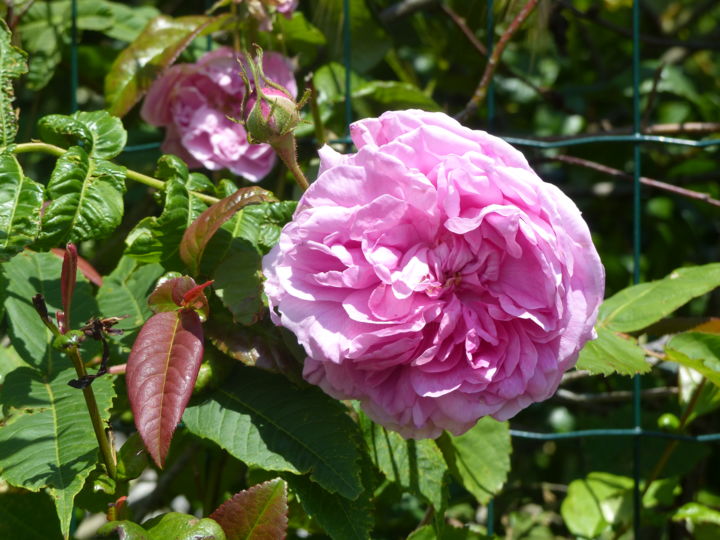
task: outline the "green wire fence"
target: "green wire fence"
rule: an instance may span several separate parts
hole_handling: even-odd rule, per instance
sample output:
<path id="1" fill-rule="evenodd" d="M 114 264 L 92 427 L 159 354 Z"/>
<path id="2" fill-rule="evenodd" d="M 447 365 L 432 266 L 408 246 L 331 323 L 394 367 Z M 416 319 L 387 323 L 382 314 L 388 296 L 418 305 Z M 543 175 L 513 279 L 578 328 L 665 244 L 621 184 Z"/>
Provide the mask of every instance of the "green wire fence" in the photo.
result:
<path id="1" fill-rule="evenodd" d="M 659 144 L 703 148 L 720 145 L 720 139 L 699 140 L 643 134 L 641 127 L 640 92 L 641 77 L 640 68 L 640 0 L 634 0 L 632 7 L 632 83 L 633 133 L 621 135 L 578 136 L 554 141 L 542 141 L 519 137 L 505 136 L 505 140 L 514 145 L 544 150 L 570 146 L 615 143 L 628 143 L 633 145 L 633 282 L 637 284 L 640 280 L 640 264 L 642 232 L 641 221 L 642 206 L 641 187 L 642 148 L 644 144 Z M 642 506 L 640 485 L 642 480 L 640 469 L 642 442 L 646 437 L 700 443 L 720 442 L 720 433 L 694 436 L 647 430 L 642 425 L 641 376 L 635 375 L 633 382 L 632 400 L 633 406 L 633 427 L 578 430 L 559 433 L 544 433 L 510 429 L 510 435 L 516 438 L 543 441 L 555 441 L 596 437 L 629 437 L 633 439 L 633 529 L 635 538 L 639 538 Z M 343 59 L 345 70 L 345 96 L 344 109 L 346 126 L 352 122 L 351 77 L 351 53 L 350 0 L 343 0 Z M 77 28 L 77 0 L 71 0 L 72 23 L 71 28 L 71 112 L 77 111 L 77 92 L 79 76 Z M 486 28 L 488 57 L 492 54 L 494 47 L 495 25 L 493 0 L 486 0 Z M 492 131 L 496 113 L 494 85 L 491 81 L 485 98 L 487 128 Z M 159 142 L 126 146 L 125 152 L 152 150 L 160 147 Z M 491 500 L 487 509 L 487 534 L 494 534 L 494 505 Z M 347 136 L 337 142 L 352 143 Z M 206 1 L 206 7 L 210 6 L 211 2 Z"/>

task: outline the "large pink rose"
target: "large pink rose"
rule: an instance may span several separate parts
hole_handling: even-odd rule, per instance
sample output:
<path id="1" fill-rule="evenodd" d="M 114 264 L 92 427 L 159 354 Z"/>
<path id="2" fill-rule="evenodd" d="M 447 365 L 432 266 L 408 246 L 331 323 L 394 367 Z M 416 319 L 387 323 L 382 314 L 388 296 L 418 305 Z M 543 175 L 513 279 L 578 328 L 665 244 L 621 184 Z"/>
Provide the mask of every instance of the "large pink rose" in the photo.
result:
<path id="1" fill-rule="evenodd" d="M 593 326 L 604 289 L 604 271 L 586 225 L 574 203 L 557 188 L 540 180 L 521 153 L 503 141 L 482 131 L 471 131 L 444 114 L 410 110 L 356 122 L 350 128 L 358 153 L 343 156 L 326 147 L 321 150 L 321 170 L 318 179 L 303 196 L 292 221 L 284 227 L 278 245 L 264 258 L 265 288 L 275 322 L 291 330 L 307 352 L 303 376 L 338 399 L 359 399 L 368 415 L 377 422 L 412 438 L 436 437 L 445 429 L 460 435 L 486 414 L 504 421 L 532 403 L 546 399 L 555 392 L 564 372 L 573 366 L 583 345 L 594 336 Z"/>
<path id="2" fill-rule="evenodd" d="M 205 54 L 196 64 L 178 64 L 171 67 L 153 83 L 146 97 L 141 110 L 142 119 L 153 125 L 166 127 L 166 137 L 162 147 L 163 152 L 176 154 L 187 162 L 191 168 L 202 167 L 212 170 L 227 169 L 252 181 L 258 181 L 270 172 L 276 161 L 276 155 L 268 144 L 250 145 L 244 127 L 228 118 L 241 118 L 241 106 L 245 87 L 240 75 L 240 65 L 232 48 L 224 47 Z M 267 77 L 288 89 L 293 95 L 297 96 L 297 88 L 289 60 L 280 54 L 270 52 L 263 55 L 263 69 Z"/>

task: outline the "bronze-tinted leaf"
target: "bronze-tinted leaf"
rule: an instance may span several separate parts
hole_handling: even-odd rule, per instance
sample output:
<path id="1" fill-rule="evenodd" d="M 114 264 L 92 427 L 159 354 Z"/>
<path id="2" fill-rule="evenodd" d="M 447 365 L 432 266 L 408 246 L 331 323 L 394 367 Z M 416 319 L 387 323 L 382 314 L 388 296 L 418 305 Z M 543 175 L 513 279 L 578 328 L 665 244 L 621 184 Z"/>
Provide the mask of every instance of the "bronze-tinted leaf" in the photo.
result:
<path id="1" fill-rule="evenodd" d="M 227 540 L 259 540 L 282 539 L 286 537 L 288 520 L 287 493 L 287 485 L 284 480 L 278 478 L 254 486 L 236 494 L 213 512 L 209 517 L 219 523 L 225 533 Z"/>
<path id="2" fill-rule="evenodd" d="M 190 269 L 193 274 L 197 274 L 204 250 L 209 241 L 221 226 L 231 218 L 239 210 L 245 206 L 274 200 L 272 193 L 261 188 L 254 187 L 242 188 L 231 195 L 212 205 L 199 216 L 185 231 L 180 247 L 180 256 L 183 261 Z"/>
<path id="3" fill-rule="evenodd" d="M 184 411 L 191 394 L 203 356 L 203 334 L 199 315 L 190 309 L 157 313 L 148 320 L 139 333 L 128 359 L 126 377 L 129 398 L 137 427 L 148 451 L 158 465 L 162 467 L 175 429 Z"/>

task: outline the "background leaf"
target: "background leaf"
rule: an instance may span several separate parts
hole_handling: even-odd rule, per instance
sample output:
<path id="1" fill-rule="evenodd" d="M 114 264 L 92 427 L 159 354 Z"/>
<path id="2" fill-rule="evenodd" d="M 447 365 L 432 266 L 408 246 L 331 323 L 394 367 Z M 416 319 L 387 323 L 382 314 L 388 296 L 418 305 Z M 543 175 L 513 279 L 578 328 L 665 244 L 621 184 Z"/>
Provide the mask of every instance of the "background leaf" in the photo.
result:
<path id="1" fill-rule="evenodd" d="M 203 334 L 199 316 L 193 311 L 182 310 L 171 312 L 161 312 L 151 317 L 145 324 L 138 335 L 127 362 L 126 381 L 130 401 L 136 424 L 148 451 L 159 467 L 163 466 L 173 434 L 192 392 L 203 355 Z"/>
<path id="2" fill-rule="evenodd" d="M 311 478 L 327 490 L 354 500 L 363 490 L 360 479 L 359 452 L 351 434 L 358 429 L 343 406 L 314 387 L 298 388 L 283 377 L 265 372 L 255 368 L 239 367 L 228 378 L 228 382 L 216 390 L 208 401 L 188 407 L 183 417 L 186 426 L 192 433 L 215 442 L 246 464 L 274 471 L 286 471 L 298 474 L 310 472 Z"/>
<path id="3" fill-rule="evenodd" d="M 40 211 L 42 206 L 44 189 L 42 185 L 24 176 L 23 171 L 14 155 L 8 152 L 1 152 L 0 157 L 0 261 L 7 259 L 34 241 L 40 229 Z"/>
<path id="4" fill-rule="evenodd" d="M 13 142 L 17 133 L 17 121 L 13 107 L 14 95 L 13 80 L 19 77 L 27 72 L 26 54 L 20 49 L 11 44 L 12 36 L 4 20 L 0 24 L 0 148 L 4 148 Z"/>
<path id="5" fill-rule="evenodd" d="M 228 540 L 256 540 L 285 538 L 287 531 L 287 485 L 285 481 L 278 478 L 251 487 L 238 493 L 215 510 L 209 517 L 220 524 Z"/>
<path id="6" fill-rule="evenodd" d="M 186 16 L 175 19 L 161 14 L 150 22 L 132 44 L 119 54 L 105 80 L 105 91 L 109 113 L 122 117 L 140 100 L 152 83 L 179 55 L 195 38 L 216 28 L 226 17 Z"/>
<path id="7" fill-rule="evenodd" d="M 506 480 L 510 469 L 510 455 L 512 450 L 508 423 L 497 421 L 489 417 L 484 417 L 472 428 L 461 436 L 454 436 L 444 433 L 438 442 L 452 474 L 476 499 L 481 504 L 486 504 L 499 492 Z"/>

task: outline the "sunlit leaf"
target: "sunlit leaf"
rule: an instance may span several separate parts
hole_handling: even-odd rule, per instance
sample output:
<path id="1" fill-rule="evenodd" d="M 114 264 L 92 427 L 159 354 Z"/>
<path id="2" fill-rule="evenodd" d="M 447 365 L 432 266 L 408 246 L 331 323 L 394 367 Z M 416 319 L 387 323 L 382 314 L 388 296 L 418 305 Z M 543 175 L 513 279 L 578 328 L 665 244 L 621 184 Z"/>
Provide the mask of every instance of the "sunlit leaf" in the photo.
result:
<path id="1" fill-rule="evenodd" d="M 17 133 L 17 119 L 12 105 L 14 100 L 13 80 L 27 72 L 26 53 L 11 44 L 12 36 L 4 20 L 0 24 L 0 148 L 4 148 L 13 142 Z"/>
<path id="2" fill-rule="evenodd" d="M 124 212 L 123 195 L 125 188 L 125 169 L 108 161 L 90 158 L 83 148 L 74 146 L 58 159 L 47 188 L 48 196 L 51 200 L 43 215 L 41 232 L 38 238 L 38 245 L 45 247 L 52 247 L 69 242 L 77 243 L 84 240 L 105 238 L 113 232 L 120 223 Z"/>
<path id="3" fill-rule="evenodd" d="M 629 337 L 622 337 L 601 326 L 597 328 L 598 338 L 587 343 L 581 351 L 577 365 L 577 369 L 584 369 L 596 374 L 608 375 L 614 373 L 629 375 L 649 372 L 651 366 L 645 359 L 645 355 L 641 347 L 637 345 L 636 339 Z"/>
<path id="4" fill-rule="evenodd" d="M 46 486 L 53 497 L 63 532 L 67 534 L 73 509 L 73 501 L 87 477 L 97 464 L 98 458 L 97 443 L 82 392 L 68 385 L 68 381 L 78 376 L 66 357 L 52 350 L 51 360 L 45 373 L 27 366 L 12 371 L 5 379 L 0 396 L 5 416 L 0 428 L 0 476 L 9 483 L 35 491 Z M 103 422 L 109 421 L 109 411 L 114 395 L 112 380 L 107 376 L 96 379 L 92 386 Z"/>
<path id="5" fill-rule="evenodd" d="M 125 254 L 129 255 L 141 262 L 152 263 L 160 263 L 168 270 L 182 270 L 184 265 L 179 256 L 179 248 L 185 229 L 208 207 L 203 201 L 189 192 L 190 186 L 197 181 L 197 177 L 188 173 L 187 166 L 175 156 L 165 155 L 160 158 L 155 176 L 165 181 L 163 210 L 159 217 L 144 217 L 127 236 Z"/>
<path id="6" fill-rule="evenodd" d="M 24 176 L 22 169 L 13 154 L 4 151 L 0 156 L 0 261 L 5 260 L 33 242 L 40 230 L 40 210 L 42 206 L 44 189 L 42 185 Z"/>
<path id="7" fill-rule="evenodd" d="M 97 294 L 97 300 L 101 313 L 105 316 L 128 316 L 117 324 L 115 328 L 132 333 L 141 326 L 152 314 L 147 302 L 147 298 L 157 280 L 163 273 L 163 268 L 158 264 L 141 264 L 132 258 L 126 256 L 121 258 L 116 267 L 110 275 L 106 277 Z"/>
<path id="8" fill-rule="evenodd" d="M 720 335 L 697 332 L 686 332 L 675 336 L 666 344 L 666 351 L 669 360 L 695 370 L 704 376 L 713 384 L 720 387 Z"/>
<path id="9" fill-rule="evenodd" d="M 9 334 L 12 344 L 24 361 L 47 372 L 53 371 L 54 353 L 51 345 L 52 335 L 42 322 L 31 302 L 32 297 L 38 293 L 43 295 L 51 316 L 62 307 L 60 283 L 62 261 L 52 253 L 36 253 L 25 250 L 2 265 L 4 273 L 8 280 L 5 303 L 9 322 Z M 87 281 L 79 275 L 73 298 L 73 319 L 77 321 L 85 321 L 98 314 L 98 308 Z"/>
<path id="10" fill-rule="evenodd" d="M 360 424 L 373 462 L 387 479 L 394 482 L 425 499 L 437 509 L 445 508 L 447 465 L 441 451 L 433 440 L 406 440 L 395 432 L 387 430 L 362 415 Z"/>
<path id="11" fill-rule="evenodd" d="M 55 114 L 43 117 L 39 122 L 38 126 L 41 138 L 46 142 L 66 148 L 75 145 L 82 146 L 90 157 L 109 159 L 116 157 L 123 149 L 127 140 L 127 134 L 120 119 L 111 115 L 105 111 L 95 111 L 91 112 L 79 111 L 70 116 Z"/>
<path id="12" fill-rule="evenodd" d="M 276 539 L 284 538 L 287 532 L 288 517 L 287 494 L 287 485 L 283 479 L 275 479 L 251 487 L 234 495 L 231 499 L 225 502 L 212 513 L 209 517 L 220 524 L 228 540 L 253 540 Z"/>
<path id="13" fill-rule="evenodd" d="M 700 266 L 679 268 L 663 279 L 640 284 L 624 289 L 606 300 L 600 307 L 598 324 L 612 330 L 622 332 L 634 332 L 645 328 L 665 317 L 694 298 L 706 293 L 720 286 L 720 262 Z"/>
<path id="14" fill-rule="evenodd" d="M 486 416 L 462 436 L 453 436 L 444 433 L 438 441 L 452 474 L 481 504 L 486 504 L 499 492 L 506 480 L 510 469 L 510 456 L 512 449 L 508 423 L 498 421 Z"/>
<path id="15" fill-rule="evenodd" d="M 206 402 L 188 407 L 183 417 L 186 427 L 194 434 L 212 440 L 246 464 L 276 471 L 289 471 L 297 474 L 310 472 L 312 479 L 328 490 L 350 499 L 356 498 L 363 490 L 360 479 L 359 452 L 351 434 L 357 431 L 357 426 L 349 417 L 343 405 L 314 387 L 298 388 L 283 377 L 254 368 L 238 367 L 226 383 L 215 391 Z"/>
<path id="16" fill-rule="evenodd" d="M 181 310 L 180 311 L 156 313 L 145 323 L 137 337 L 127 362 L 126 380 L 129 397 L 136 424 L 148 451 L 158 465 L 162 468 L 169 448 L 172 436 L 190 397 L 203 355 L 203 339 L 200 318 L 195 311 Z"/>
<path id="17" fill-rule="evenodd" d="M 179 55 L 195 38 L 216 29 L 228 15 L 214 17 L 200 16 L 186 16 L 175 19 L 161 14 L 152 20 L 129 46 L 119 54 L 105 80 L 105 91 L 109 112 L 114 115 L 122 117 L 138 102 L 153 82 Z"/>

